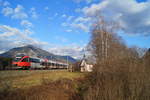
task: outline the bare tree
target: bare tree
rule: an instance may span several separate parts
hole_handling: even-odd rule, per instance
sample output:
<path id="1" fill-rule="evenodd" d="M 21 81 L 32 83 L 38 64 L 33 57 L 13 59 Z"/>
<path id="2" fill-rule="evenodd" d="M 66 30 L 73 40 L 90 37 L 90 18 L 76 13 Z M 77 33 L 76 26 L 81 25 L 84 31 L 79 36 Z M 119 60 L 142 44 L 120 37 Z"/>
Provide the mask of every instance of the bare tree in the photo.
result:
<path id="1" fill-rule="evenodd" d="M 91 41 L 89 45 L 91 45 L 92 50 L 94 55 L 97 60 L 98 61 L 102 61 L 115 55 L 117 56 L 117 55 L 121 54 L 121 52 L 123 52 L 123 49 L 124 51 L 126 47 L 123 42 L 121 38 L 116 35 L 115 32 L 117 30 L 118 26 L 116 23 L 110 22 L 104 20 L 103 17 L 99 17 L 99 19 L 97 19 L 97 23 L 93 25 L 93 28 L 91 36 Z M 118 51 L 121 51 L 120 53 Z M 120 50 L 121 48 L 122 50 Z"/>
<path id="2" fill-rule="evenodd" d="M 125 45 L 124 41 L 120 37 L 115 34 L 118 27 L 115 23 L 104 20 L 103 17 L 99 17 L 96 22 L 91 33 L 91 40 L 89 44 L 93 54 L 96 59 L 96 63 L 94 67 L 95 70 L 94 70 L 89 79 L 89 84 L 87 93 L 84 98 L 86 100 L 150 100 L 149 96 L 150 92 L 149 91 L 150 89 L 148 84 L 150 83 L 149 76 L 149 58 L 150 53 L 147 53 L 144 60 L 139 59 L 139 56 L 137 51 L 135 47 L 130 48 Z"/>

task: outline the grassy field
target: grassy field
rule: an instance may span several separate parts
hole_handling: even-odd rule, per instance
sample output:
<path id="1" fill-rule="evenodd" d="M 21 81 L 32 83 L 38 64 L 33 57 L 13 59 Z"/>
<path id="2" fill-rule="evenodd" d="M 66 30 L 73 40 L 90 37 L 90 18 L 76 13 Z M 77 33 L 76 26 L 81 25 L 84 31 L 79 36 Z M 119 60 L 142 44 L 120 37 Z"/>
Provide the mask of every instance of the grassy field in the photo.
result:
<path id="1" fill-rule="evenodd" d="M 74 96 L 78 90 L 78 85 L 84 78 L 85 74 L 84 73 L 76 72 L 69 72 L 66 70 L 9 70 L 11 71 L 5 70 L 7 71 L 0 71 L 0 100 L 60 100 L 61 97 L 61 100 L 73 100 Z"/>
<path id="2" fill-rule="evenodd" d="M 43 81 L 47 80 L 48 81 L 55 81 L 61 79 L 70 79 L 72 80 L 76 78 L 80 78 L 84 76 L 84 74 L 83 73 L 75 72 L 69 72 L 65 70 L 11 70 L 9 71 L 0 71 L 0 88 L 3 88 L 5 86 L 10 86 L 14 88 L 28 88 L 34 86 L 41 85 Z"/>

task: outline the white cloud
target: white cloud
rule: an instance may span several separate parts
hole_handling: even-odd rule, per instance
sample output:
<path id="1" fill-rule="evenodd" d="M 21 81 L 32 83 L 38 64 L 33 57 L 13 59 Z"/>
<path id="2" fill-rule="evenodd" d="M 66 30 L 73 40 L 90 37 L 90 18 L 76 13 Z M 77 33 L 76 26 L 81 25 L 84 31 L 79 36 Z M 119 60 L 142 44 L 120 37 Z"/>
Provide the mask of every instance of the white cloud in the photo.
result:
<path id="1" fill-rule="evenodd" d="M 4 14 L 4 16 L 9 16 L 14 19 L 23 19 L 28 18 L 28 16 L 24 11 L 24 7 L 21 5 L 17 5 L 17 7 L 13 9 L 14 8 L 8 7 L 4 7 L 2 10 L 2 14 Z"/>
<path id="2" fill-rule="evenodd" d="M 89 32 L 89 27 L 82 23 L 78 23 L 76 24 L 74 23 L 70 25 L 74 28 L 80 29 L 86 32 Z"/>
<path id="3" fill-rule="evenodd" d="M 80 30 L 81 30 L 85 32 L 89 32 L 90 30 L 91 22 L 91 18 L 89 17 L 79 17 L 72 19 L 72 21 L 68 21 L 68 18 L 67 21 L 62 23 L 61 25 L 64 27 L 65 27 L 69 28 L 69 31 L 67 28 L 66 32 L 70 32 L 74 30 L 76 30 L 77 33 L 79 29 Z"/>
<path id="4" fill-rule="evenodd" d="M 35 33 L 30 29 L 28 28 L 26 29 L 24 29 L 23 32 L 28 35 Z"/>
<path id="5" fill-rule="evenodd" d="M 71 20 L 75 17 L 73 16 L 68 16 L 67 21 L 73 21 Z"/>
<path id="6" fill-rule="evenodd" d="M 27 20 L 22 20 L 20 24 L 26 28 L 30 28 L 33 27 L 33 24 Z"/>
<path id="7" fill-rule="evenodd" d="M 2 14 L 4 14 L 4 16 L 8 16 L 12 14 L 13 14 L 13 9 L 9 7 L 4 8 L 2 10 Z"/>
<path id="8" fill-rule="evenodd" d="M 38 17 L 38 15 L 35 8 L 33 7 L 32 7 L 29 12 L 30 13 L 32 18 L 37 19 Z"/>
<path id="9" fill-rule="evenodd" d="M 48 49 L 49 52 L 59 55 L 69 55 L 77 59 L 81 59 L 82 58 L 84 54 L 83 49 L 84 48 L 76 45 L 69 45 L 67 46 L 59 46 L 53 47 Z"/>
<path id="10" fill-rule="evenodd" d="M 91 21 L 91 17 L 79 17 L 75 18 L 74 16 L 68 16 L 68 19 L 67 17 L 66 22 L 64 22 L 60 25 L 67 28 L 66 31 L 67 32 L 73 32 L 71 31 L 78 32 L 80 30 L 84 31 L 85 32 L 89 32 L 90 31 Z"/>
<path id="11" fill-rule="evenodd" d="M 89 7 L 84 7 L 82 10 L 83 13 L 88 16 L 94 16 L 98 13 L 100 13 L 100 10 L 104 8 L 106 8 L 107 4 L 108 6 L 109 0 L 105 0 L 107 1 L 100 2 L 99 4 L 93 4 Z"/>
<path id="12" fill-rule="evenodd" d="M 82 23 L 86 23 L 91 21 L 91 17 L 79 17 L 75 19 L 75 21 L 76 23 L 81 22 Z"/>
<path id="13" fill-rule="evenodd" d="M 89 17 L 79 17 L 75 18 L 75 16 L 68 16 L 65 22 L 62 23 L 61 26 L 68 28 L 64 31 L 69 32 L 73 32 L 71 31 L 78 32 L 80 30 L 81 30 L 85 32 L 89 32 L 89 29 L 91 24 L 90 20 L 91 22 L 91 18 Z"/>
<path id="14" fill-rule="evenodd" d="M 150 10 L 150 1 L 142 2 L 140 2 L 140 3 L 135 0 L 105 0 L 97 4 L 93 4 L 89 7 L 84 7 L 82 10 L 83 13 L 87 16 L 92 16 L 92 17 L 96 15 L 101 13 L 103 15 L 108 19 L 114 20 L 120 23 L 120 25 L 124 30 L 126 33 L 139 34 L 150 34 L 150 22 L 149 24 L 150 17 L 150 13 L 148 13 Z"/>
<path id="15" fill-rule="evenodd" d="M 63 13 L 62 18 L 66 18 L 67 16 L 68 15 L 64 14 Z"/>
<path id="16" fill-rule="evenodd" d="M 31 31 L 29 30 L 20 30 L 16 28 L 11 27 L 6 25 L 0 25 L 0 51 L 5 51 L 11 48 L 25 45 L 30 44 L 39 46 L 40 45 L 45 45 L 49 44 L 47 42 L 43 42 L 31 37 L 30 35 Z"/>
<path id="17" fill-rule="evenodd" d="M 12 18 L 17 19 L 21 19 L 28 18 L 28 16 L 24 11 L 24 7 L 21 5 L 17 5 L 17 6 L 14 10 L 14 12 L 12 16 Z"/>
<path id="18" fill-rule="evenodd" d="M 6 38 L 14 35 L 16 35 L 20 32 L 15 28 L 12 28 L 6 25 L 0 25 L 0 33 L 1 31 L 0 37 Z"/>

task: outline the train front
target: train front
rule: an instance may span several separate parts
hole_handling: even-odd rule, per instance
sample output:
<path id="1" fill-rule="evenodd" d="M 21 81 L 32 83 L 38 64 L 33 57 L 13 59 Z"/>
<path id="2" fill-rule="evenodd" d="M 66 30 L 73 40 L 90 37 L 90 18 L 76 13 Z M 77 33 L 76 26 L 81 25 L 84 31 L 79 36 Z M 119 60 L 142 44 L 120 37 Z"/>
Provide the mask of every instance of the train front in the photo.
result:
<path id="1" fill-rule="evenodd" d="M 12 62 L 13 69 L 14 69 L 18 68 L 18 64 L 22 57 L 15 57 Z"/>

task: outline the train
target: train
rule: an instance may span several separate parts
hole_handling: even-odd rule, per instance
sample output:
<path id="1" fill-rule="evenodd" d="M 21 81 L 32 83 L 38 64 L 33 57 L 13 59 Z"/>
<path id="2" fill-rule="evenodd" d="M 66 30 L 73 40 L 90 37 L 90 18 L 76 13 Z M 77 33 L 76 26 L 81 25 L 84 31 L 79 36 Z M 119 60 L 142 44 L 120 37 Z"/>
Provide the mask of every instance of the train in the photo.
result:
<path id="1" fill-rule="evenodd" d="M 45 58 L 43 58 L 33 57 L 24 55 L 22 56 L 16 56 L 13 61 L 12 63 L 13 67 L 13 68 L 18 69 L 67 69 L 69 65 L 68 63 L 61 62 L 59 61 L 49 60 Z"/>

